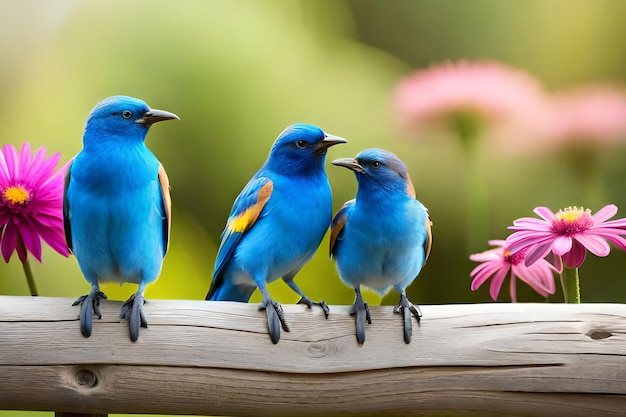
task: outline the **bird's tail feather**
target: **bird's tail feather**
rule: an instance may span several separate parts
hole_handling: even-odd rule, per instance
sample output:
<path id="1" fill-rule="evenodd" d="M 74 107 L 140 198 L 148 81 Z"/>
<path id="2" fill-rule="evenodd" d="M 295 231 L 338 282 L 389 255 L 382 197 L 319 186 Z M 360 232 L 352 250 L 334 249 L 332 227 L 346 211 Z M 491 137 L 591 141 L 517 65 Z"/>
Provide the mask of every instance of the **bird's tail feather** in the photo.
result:
<path id="1" fill-rule="evenodd" d="M 252 287 L 243 285 L 233 285 L 227 283 L 218 288 L 214 291 L 209 292 L 206 297 L 206 300 L 213 301 L 229 301 L 248 302 L 254 291 L 256 287 Z"/>

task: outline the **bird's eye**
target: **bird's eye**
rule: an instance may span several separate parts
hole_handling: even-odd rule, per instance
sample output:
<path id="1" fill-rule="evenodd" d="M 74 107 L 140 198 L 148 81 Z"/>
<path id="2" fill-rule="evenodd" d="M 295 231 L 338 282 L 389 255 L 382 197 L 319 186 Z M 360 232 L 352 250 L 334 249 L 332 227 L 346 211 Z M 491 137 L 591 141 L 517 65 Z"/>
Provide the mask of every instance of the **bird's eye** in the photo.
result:
<path id="1" fill-rule="evenodd" d="M 133 115 L 131 111 L 127 110 L 125 110 L 121 112 L 122 117 L 125 119 L 130 119 L 132 116 Z"/>
<path id="2" fill-rule="evenodd" d="M 305 149 L 307 146 L 307 142 L 304 140 L 299 140 L 296 142 L 296 146 L 300 149 Z"/>
<path id="3" fill-rule="evenodd" d="M 372 167 L 376 169 L 380 167 L 381 163 L 378 161 L 373 161 L 372 163 Z"/>

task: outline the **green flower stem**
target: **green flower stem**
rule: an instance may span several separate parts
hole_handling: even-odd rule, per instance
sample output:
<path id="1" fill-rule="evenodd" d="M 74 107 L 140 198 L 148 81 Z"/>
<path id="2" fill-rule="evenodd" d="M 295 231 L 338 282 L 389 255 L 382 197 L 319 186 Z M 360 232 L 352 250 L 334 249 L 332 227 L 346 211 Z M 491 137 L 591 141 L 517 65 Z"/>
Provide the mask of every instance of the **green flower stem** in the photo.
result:
<path id="1" fill-rule="evenodd" d="M 450 119 L 452 130 L 458 135 L 465 153 L 467 167 L 466 190 L 466 209 L 467 213 L 466 238 L 467 249 L 471 254 L 481 249 L 488 239 L 489 233 L 488 187 L 484 169 L 484 164 L 482 152 L 482 138 L 485 128 L 485 119 L 480 115 L 470 111 L 461 111 L 454 114 Z"/>
<path id="2" fill-rule="evenodd" d="M 580 304 L 581 300 L 580 297 L 580 290 L 578 268 L 569 268 L 563 265 L 563 270 L 560 277 L 564 296 L 565 303 L 573 303 Z"/>
<path id="3" fill-rule="evenodd" d="M 488 239 L 489 233 L 488 187 L 484 173 L 481 142 L 478 138 L 472 138 L 466 141 L 467 170 L 466 189 L 467 219 L 467 247 L 470 253 L 474 253 L 484 246 Z"/>
<path id="4" fill-rule="evenodd" d="M 30 291 L 31 295 L 32 296 L 37 296 L 39 295 L 34 278 L 34 276 L 28 258 L 27 258 L 23 264 L 23 268 Z"/>

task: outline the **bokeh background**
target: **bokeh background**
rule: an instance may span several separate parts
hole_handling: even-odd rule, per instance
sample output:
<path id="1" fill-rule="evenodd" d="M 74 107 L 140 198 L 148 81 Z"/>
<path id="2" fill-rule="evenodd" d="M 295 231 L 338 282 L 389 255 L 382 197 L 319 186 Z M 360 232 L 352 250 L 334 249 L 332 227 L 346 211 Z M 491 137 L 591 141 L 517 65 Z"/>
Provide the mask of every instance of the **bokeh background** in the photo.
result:
<path id="1" fill-rule="evenodd" d="M 463 150 L 453 135 L 406 132 L 398 129 L 391 100 L 398 82 L 410 73 L 448 60 L 494 60 L 528 72 L 538 79 L 549 93 L 594 83 L 626 84 L 626 37 L 622 34 L 626 3 L 620 0 L 527 0 L 523 2 L 434 0 L 235 0 L 127 2 L 0 0 L 0 137 L 3 144 L 46 146 L 49 152 L 61 152 L 64 163 L 80 150 L 83 126 L 90 109 L 107 95 L 124 94 L 143 98 L 150 106 L 175 112 L 182 121 L 159 124 L 150 133 L 146 142 L 166 167 L 171 181 L 174 215 L 171 244 L 160 279 L 147 290 L 147 298 L 203 299 L 209 284 L 220 233 L 237 194 L 264 161 L 275 137 L 291 122 L 308 122 L 349 140 L 348 144 L 331 148 L 327 160 L 351 156 L 368 147 L 388 148 L 407 162 L 419 198 L 430 210 L 435 238 L 431 257 L 422 274 L 409 289 L 410 299 L 420 304 L 491 302 L 487 287 L 471 292 L 469 254 L 487 249 L 487 244 L 474 248 L 466 242 L 466 172 Z M 604 191 L 591 201 L 562 157 L 542 152 L 507 152 L 507 137 L 496 146 L 486 142 L 482 149 L 481 169 L 488 186 L 488 238 L 503 239 L 514 218 L 532 215 L 532 208 L 543 204 L 555 210 L 572 205 L 583 205 L 595 211 L 611 202 L 626 210 L 625 149 L 618 143 L 600 154 L 597 175 Z M 625 254 L 616 249 L 605 259 L 589 257 L 581 268 L 582 299 L 588 302 L 619 302 L 626 301 Z M 45 296 L 77 297 L 89 291 L 74 258 L 65 259 L 49 249 L 44 251 L 44 262 L 32 264 L 40 291 Z M 330 304 L 351 304 L 354 292 L 341 283 L 327 254 L 328 239 L 296 280 L 312 299 L 324 299 Z M 352 173 L 327 163 L 327 172 L 334 191 L 334 209 L 355 195 L 356 183 Z M 7 265 L 0 265 L 0 294 L 29 294 L 17 256 Z M 296 302 L 298 297 L 279 282 L 271 286 L 271 293 L 282 303 Z M 123 300 L 136 290 L 132 285 L 104 287 L 110 298 Z M 518 285 L 519 301 L 544 301 L 523 284 Z M 382 298 L 367 292 L 370 303 L 396 304 L 397 293 Z M 550 301 L 562 301 L 559 288 Z M 498 301 L 510 301 L 505 289 Z"/>

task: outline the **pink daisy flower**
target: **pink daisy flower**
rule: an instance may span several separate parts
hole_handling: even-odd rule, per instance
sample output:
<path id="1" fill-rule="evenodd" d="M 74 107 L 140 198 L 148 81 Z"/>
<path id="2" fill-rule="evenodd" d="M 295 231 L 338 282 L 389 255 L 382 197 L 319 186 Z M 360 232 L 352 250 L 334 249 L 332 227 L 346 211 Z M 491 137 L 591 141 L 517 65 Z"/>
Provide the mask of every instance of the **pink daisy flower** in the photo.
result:
<path id="1" fill-rule="evenodd" d="M 600 145 L 615 145 L 626 140 L 626 93 L 619 88 L 606 85 L 588 86 L 556 95 L 549 101 L 544 113 L 542 124 L 545 130 L 542 135 L 541 144 L 550 148 L 570 148 L 574 146 L 590 148 Z"/>
<path id="2" fill-rule="evenodd" d="M 33 157 L 29 143 L 24 143 L 18 154 L 14 146 L 5 144 L 0 153 L 0 252 L 7 263 L 15 250 L 21 262 L 26 263 L 28 251 L 41 263 L 42 250 L 40 238 L 60 254 L 67 257 L 69 254 L 64 235 L 62 208 L 62 201 L 64 177 L 67 164 L 55 173 L 54 170 L 61 156 L 58 152 L 46 160 L 44 147 L 40 148 Z"/>
<path id="3" fill-rule="evenodd" d="M 393 99 L 393 103 L 401 125 L 412 130 L 418 130 L 449 122 L 460 116 L 474 116 L 480 123 L 490 125 L 526 120 L 525 116 L 539 108 L 538 104 L 543 102 L 543 89 L 539 82 L 529 74 L 501 63 L 489 61 L 459 61 L 461 62 L 439 64 L 425 70 L 417 71 L 400 82 L 397 87 Z"/>
<path id="4" fill-rule="evenodd" d="M 492 278 L 489 291 L 492 299 L 496 301 L 505 278 L 510 273 L 510 294 L 512 302 L 516 302 L 516 278 L 520 279 L 526 283 L 541 296 L 546 297 L 555 292 L 554 267 L 543 258 L 529 266 L 524 263 L 525 251 L 520 251 L 512 255 L 504 240 L 490 240 L 489 245 L 497 247 L 481 253 L 470 255 L 470 260 L 482 263 L 473 269 L 470 274 L 473 279 L 471 286 L 472 291 L 475 291 L 490 278 Z"/>
<path id="5" fill-rule="evenodd" d="M 610 251 L 609 241 L 614 243 L 623 250 L 626 250 L 626 219 L 607 221 L 617 213 L 618 209 L 615 205 L 608 205 L 593 215 L 590 210 L 576 207 L 569 207 L 554 213 L 548 207 L 538 207 L 533 210 L 543 219 L 529 218 L 522 218 L 515 221 L 509 229 L 516 231 L 506 240 L 512 254 L 523 251 L 526 255 L 525 265 L 530 265 L 546 256 L 551 252 L 555 255 L 556 268 L 560 271 L 562 267 L 561 260 L 569 268 L 578 268 L 585 259 L 587 250 L 597 256 L 603 257 L 608 255 Z"/>

